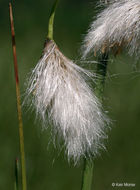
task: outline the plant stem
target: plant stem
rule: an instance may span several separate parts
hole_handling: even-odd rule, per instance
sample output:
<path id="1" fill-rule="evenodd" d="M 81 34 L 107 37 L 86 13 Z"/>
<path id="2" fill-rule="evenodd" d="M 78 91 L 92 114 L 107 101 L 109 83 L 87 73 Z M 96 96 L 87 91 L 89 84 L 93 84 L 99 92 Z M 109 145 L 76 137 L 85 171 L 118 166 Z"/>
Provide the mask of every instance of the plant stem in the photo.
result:
<path id="1" fill-rule="evenodd" d="M 19 190 L 19 166 L 18 159 L 16 159 L 15 162 L 15 190 Z"/>
<path id="2" fill-rule="evenodd" d="M 96 81 L 96 85 L 95 92 L 97 96 L 100 100 L 101 104 L 103 100 L 103 97 L 104 87 L 105 81 L 107 68 L 108 58 L 108 53 L 104 53 L 100 56 L 102 57 L 99 57 L 98 61 L 99 63 L 97 65 L 97 70 L 96 72 L 99 76 L 98 80 Z"/>
<path id="3" fill-rule="evenodd" d="M 84 162 L 83 177 L 82 186 L 82 190 L 90 190 L 91 188 L 92 183 L 93 169 L 93 162 L 90 161 L 85 159 Z"/>
<path id="4" fill-rule="evenodd" d="M 47 38 L 50 38 L 48 39 L 53 40 L 53 29 L 54 19 L 55 13 L 57 6 L 59 0 L 56 0 L 52 8 L 51 13 L 49 19 L 48 30 L 48 34 Z"/>
<path id="5" fill-rule="evenodd" d="M 18 68 L 17 62 L 16 49 L 15 37 L 14 24 L 12 9 L 12 6 L 10 2 L 9 4 L 10 17 L 11 27 L 12 43 L 13 54 L 14 62 L 15 79 L 16 83 L 16 90 L 17 106 L 18 117 L 19 125 L 19 131 L 20 147 L 21 162 L 22 178 L 22 189 L 24 190 L 28 189 L 26 187 L 26 172 L 25 159 L 24 144 L 23 127 L 22 116 L 21 107 L 20 90 L 19 85 Z"/>
<path id="6" fill-rule="evenodd" d="M 96 71 L 100 76 L 96 82 L 96 85 L 95 92 L 97 96 L 100 100 L 102 103 L 103 99 L 103 95 L 105 79 L 106 75 L 108 59 L 108 53 L 104 53 L 104 55 L 103 53 L 99 59 L 99 62 L 97 66 L 97 71 Z M 92 183 L 93 169 L 93 161 L 91 161 L 87 159 L 85 159 L 84 162 L 83 176 L 82 185 L 82 190 L 91 190 Z"/>

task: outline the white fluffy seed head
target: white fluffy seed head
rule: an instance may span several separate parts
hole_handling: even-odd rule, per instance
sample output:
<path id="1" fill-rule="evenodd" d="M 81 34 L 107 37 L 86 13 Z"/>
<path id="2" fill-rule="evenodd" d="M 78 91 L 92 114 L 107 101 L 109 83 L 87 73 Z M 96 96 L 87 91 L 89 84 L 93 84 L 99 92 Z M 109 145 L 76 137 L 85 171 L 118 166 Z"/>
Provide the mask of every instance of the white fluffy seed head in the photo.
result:
<path id="1" fill-rule="evenodd" d="M 89 75 L 89 72 L 81 68 L 75 64 L 61 53 L 55 43 L 51 40 L 46 42 L 43 54 L 40 60 L 36 66 L 33 70 L 29 80 L 26 95 L 31 98 L 33 106 L 35 106 L 37 115 L 41 116 L 45 128 L 46 115 L 48 116 L 51 122 L 53 122 L 53 129 L 54 133 L 63 139 L 66 148 L 66 152 L 69 160 L 72 159 L 75 163 L 83 157 L 89 157 L 97 155 L 100 149 L 104 147 L 103 140 L 106 136 L 105 131 L 105 125 L 108 120 L 102 111 L 101 105 L 96 97 L 92 92 L 90 88 L 87 84 L 84 77 Z"/>
<path id="2" fill-rule="evenodd" d="M 140 0 L 118 0 L 116 1 L 112 1 L 115 2 L 110 4 L 97 16 L 97 20 L 96 20 L 92 23 L 87 35 L 85 38 L 83 48 L 83 57 L 86 57 L 88 53 L 92 52 L 96 53 L 97 52 L 103 52 L 112 50 L 116 55 L 123 47 L 128 48 L 128 52 L 131 56 L 133 54 L 140 55 Z"/>

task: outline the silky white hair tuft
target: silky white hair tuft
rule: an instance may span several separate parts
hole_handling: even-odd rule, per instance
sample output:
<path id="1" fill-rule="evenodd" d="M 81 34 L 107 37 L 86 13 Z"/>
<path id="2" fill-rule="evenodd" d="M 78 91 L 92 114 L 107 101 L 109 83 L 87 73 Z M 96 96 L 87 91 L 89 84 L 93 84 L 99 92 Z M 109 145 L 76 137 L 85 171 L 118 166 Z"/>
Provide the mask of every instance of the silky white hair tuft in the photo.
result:
<path id="1" fill-rule="evenodd" d="M 45 45 L 44 51 L 42 56 L 35 68 L 32 71 L 32 73 L 28 81 L 28 84 L 26 92 L 26 96 L 32 101 L 32 105 L 36 108 L 37 115 L 41 116 L 42 120 L 44 124 L 43 127 L 46 127 L 45 123 L 46 123 L 47 116 L 52 123 L 53 121 L 53 126 L 54 136 L 58 135 L 64 142 L 69 160 L 73 159 L 75 163 L 83 157 L 87 157 L 96 156 L 99 152 L 100 149 L 104 148 L 103 139 L 107 138 L 105 131 L 105 125 L 108 121 L 108 118 L 103 114 L 102 107 L 96 96 L 93 93 L 86 81 L 85 77 L 90 76 L 90 72 L 80 67 L 75 64 L 61 53 L 58 48 L 54 41 L 48 40 Z"/>
<path id="2" fill-rule="evenodd" d="M 94 51 L 94 53 L 99 52 L 103 52 L 112 50 L 117 53 L 121 48 L 125 47 L 128 49 L 128 53 L 131 55 L 136 54 L 136 56 L 140 56 L 140 0 L 118 0 L 114 1 L 112 0 L 108 2 L 114 2 L 110 4 L 99 14 L 98 13 L 97 19 L 92 23 L 87 35 L 86 35 L 82 49 L 83 53 L 83 57 L 86 57 L 90 52 Z"/>

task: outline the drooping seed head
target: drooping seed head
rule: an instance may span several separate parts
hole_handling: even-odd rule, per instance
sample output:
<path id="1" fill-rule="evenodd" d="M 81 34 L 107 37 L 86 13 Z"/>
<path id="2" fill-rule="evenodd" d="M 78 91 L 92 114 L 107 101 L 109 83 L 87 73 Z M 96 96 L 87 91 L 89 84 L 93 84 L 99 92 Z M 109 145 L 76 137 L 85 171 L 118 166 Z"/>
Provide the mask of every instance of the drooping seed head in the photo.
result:
<path id="1" fill-rule="evenodd" d="M 104 114 L 103 114 L 101 105 L 96 97 L 86 82 L 86 78 L 91 74 L 75 64 L 61 53 L 56 44 L 52 40 L 48 40 L 45 45 L 44 51 L 42 56 L 35 68 L 33 70 L 29 80 L 26 94 L 32 101 L 32 105 L 35 107 L 37 115 L 41 116 L 44 125 L 42 126 L 47 127 L 45 123 L 48 115 L 50 121 L 53 122 L 53 126 L 54 136 L 58 135 L 64 142 L 66 148 L 66 152 L 69 159 L 73 159 L 75 163 L 83 157 L 89 157 L 97 155 L 100 149 L 104 147 L 103 140 L 106 136 L 105 131 L 105 125 L 108 120 Z"/>

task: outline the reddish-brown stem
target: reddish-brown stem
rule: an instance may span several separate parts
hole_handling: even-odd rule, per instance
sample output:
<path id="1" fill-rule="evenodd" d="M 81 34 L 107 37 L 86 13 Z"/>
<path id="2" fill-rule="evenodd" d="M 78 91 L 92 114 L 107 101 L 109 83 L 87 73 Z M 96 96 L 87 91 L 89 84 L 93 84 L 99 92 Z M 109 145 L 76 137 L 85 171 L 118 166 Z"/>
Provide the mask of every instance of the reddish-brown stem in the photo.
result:
<path id="1" fill-rule="evenodd" d="M 20 147 L 21 162 L 22 176 L 22 189 L 25 190 L 27 189 L 26 184 L 26 174 L 25 159 L 24 144 L 23 127 L 22 116 L 21 107 L 20 90 L 19 85 L 18 68 L 17 62 L 16 49 L 15 37 L 14 24 L 12 9 L 12 6 L 10 2 L 9 4 L 10 20 L 11 24 L 11 28 L 12 42 L 13 55 L 14 63 L 15 78 L 16 84 L 16 89 L 17 105 L 18 118 L 19 124 L 19 131 Z"/>

